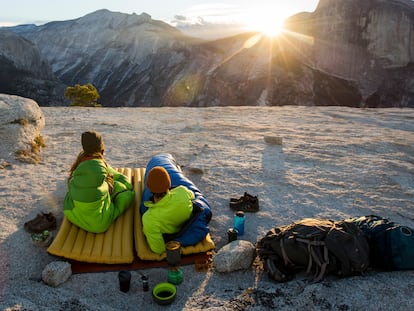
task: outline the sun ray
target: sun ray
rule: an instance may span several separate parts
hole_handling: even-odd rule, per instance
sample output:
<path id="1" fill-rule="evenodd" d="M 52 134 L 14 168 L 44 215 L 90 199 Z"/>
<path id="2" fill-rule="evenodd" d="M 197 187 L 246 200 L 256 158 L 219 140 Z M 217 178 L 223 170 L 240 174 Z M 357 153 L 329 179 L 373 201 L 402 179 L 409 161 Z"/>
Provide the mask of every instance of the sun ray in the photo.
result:
<path id="1" fill-rule="evenodd" d="M 311 60 L 310 54 L 305 51 L 311 51 L 311 46 L 314 45 L 314 37 L 287 29 L 280 29 L 277 34 L 271 23 L 263 23 L 262 25 L 270 25 L 270 30 L 266 31 L 266 27 L 262 26 L 262 30 L 260 32 L 258 25 L 255 31 L 244 41 L 238 49 L 230 53 L 215 66 L 209 70 L 209 74 L 211 74 L 222 66 L 229 62 L 235 57 L 244 51 L 256 47 L 256 52 L 267 58 L 267 68 L 264 78 L 265 84 L 261 94 L 260 101 L 262 105 L 268 105 L 273 99 L 273 95 L 275 83 L 274 79 L 277 79 L 274 70 L 278 70 L 280 65 L 289 70 L 290 66 L 297 63 L 291 61 L 297 59 L 306 66 L 313 66 L 315 62 Z"/>

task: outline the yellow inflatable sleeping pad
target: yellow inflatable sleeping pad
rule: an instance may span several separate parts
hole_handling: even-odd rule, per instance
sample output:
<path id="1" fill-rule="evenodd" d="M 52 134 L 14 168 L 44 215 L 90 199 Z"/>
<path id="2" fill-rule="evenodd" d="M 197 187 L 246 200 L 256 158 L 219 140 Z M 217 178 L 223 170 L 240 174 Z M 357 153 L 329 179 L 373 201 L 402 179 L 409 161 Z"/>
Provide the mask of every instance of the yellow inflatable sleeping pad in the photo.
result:
<path id="1" fill-rule="evenodd" d="M 132 183 L 135 191 L 135 199 L 131 207 L 124 212 L 112 225 L 106 232 L 97 234 L 88 232 L 72 224 L 64 217 L 63 221 L 54 240 L 47 250 L 52 255 L 82 262 L 109 264 L 121 264 L 132 263 L 134 260 L 134 237 L 135 239 L 135 249 L 139 260 L 160 261 L 166 258 L 166 253 L 160 255 L 152 252 L 147 242 L 142 230 L 140 207 L 144 183 L 145 168 L 122 168 L 117 170 L 132 179 Z M 182 254 L 186 255 L 206 252 L 215 248 L 215 245 L 209 233 L 205 239 L 193 246 L 187 246 L 182 248 Z"/>

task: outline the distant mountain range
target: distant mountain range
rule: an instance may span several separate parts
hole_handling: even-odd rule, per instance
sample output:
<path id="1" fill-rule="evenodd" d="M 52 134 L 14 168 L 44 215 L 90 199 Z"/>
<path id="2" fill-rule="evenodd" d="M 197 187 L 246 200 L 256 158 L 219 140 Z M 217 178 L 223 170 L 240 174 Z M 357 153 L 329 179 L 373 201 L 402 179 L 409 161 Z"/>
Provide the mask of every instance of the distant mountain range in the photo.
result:
<path id="1" fill-rule="evenodd" d="M 268 38 L 255 33 L 245 33 L 217 40 L 208 40 L 192 37 L 163 22 L 154 20 L 146 13 L 132 15 L 100 10 L 74 20 L 51 22 L 41 26 L 23 25 L 0 29 L 0 92 L 33 98 L 42 106 L 69 105 L 63 94 L 68 85 L 92 83 L 100 93 L 102 106 L 189 106 L 193 107 L 243 105 L 303 105 L 369 107 L 414 107 L 414 3 L 409 0 L 351 0 L 345 1 L 321 0 L 314 13 L 301 13 L 291 17 L 286 24 L 287 31 L 276 38 Z"/>

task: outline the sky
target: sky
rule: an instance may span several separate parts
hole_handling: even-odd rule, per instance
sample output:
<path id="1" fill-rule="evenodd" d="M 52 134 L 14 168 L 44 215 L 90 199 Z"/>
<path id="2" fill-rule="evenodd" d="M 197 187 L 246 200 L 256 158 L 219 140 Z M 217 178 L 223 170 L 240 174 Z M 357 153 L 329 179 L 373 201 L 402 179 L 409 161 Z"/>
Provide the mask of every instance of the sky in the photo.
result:
<path id="1" fill-rule="evenodd" d="M 315 10 L 318 0 L 226 0 L 217 1 L 197 0 L 134 0 L 75 0 L 67 1 L 45 0 L 0 0 L 0 26 L 8 26 L 33 23 L 39 25 L 48 22 L 75 19 L 100 9 L 107 9 L 111 11 L 130 14 L 134 13 L 139 14 L 144 12 L 151 15 L 152 19 L 161 20 L 173 24 L 174 19 L 188 22 L 199 21 L 210 23 L 239 23 L 261 27 L 268 27 L 270 18 L 275 23 L 282 23 L 285 18 L 298 12 L 305 11 L 311 12 Z"/>

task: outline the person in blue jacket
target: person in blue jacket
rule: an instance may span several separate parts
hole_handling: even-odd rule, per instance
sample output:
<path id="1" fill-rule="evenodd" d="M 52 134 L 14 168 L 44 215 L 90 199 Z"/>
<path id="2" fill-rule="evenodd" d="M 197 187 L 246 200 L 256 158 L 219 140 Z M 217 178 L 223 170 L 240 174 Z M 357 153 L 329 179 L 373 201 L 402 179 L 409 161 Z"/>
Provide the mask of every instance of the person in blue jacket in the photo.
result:
<path id="1" fill-rule="evenodd" d="M 208 224 L 212 216 L 211 208 L 208 202 L 198 188 L 194 185 L 195 184 L 182 174 L 181 169 L 172 155 L 168 153 L 163 153 L 154 156 L 150 159 L 146 167 L 146 172 L 144 178 L 144 187 L 140 209 L 143 219 L 144 224 L 145 214 L 148 210 L 147 205 L 151 203 L 147 203 L 154 200 L 153 195 L 147 184 L 149 175 L 152 169 L 158 167 L 164 168 L 170 179 L 170 191 L 182 185 L 193 193 L 192 204 L 192 212 L 190 217 L 181 227 L 181 231 L 171 234 L 163 234 L 163 238 L 165 243 L 172 240 L 177 241 L 183 246 L 187 246 L 194 245 L 203 240 L 209 232 Z"/>

